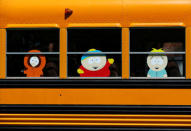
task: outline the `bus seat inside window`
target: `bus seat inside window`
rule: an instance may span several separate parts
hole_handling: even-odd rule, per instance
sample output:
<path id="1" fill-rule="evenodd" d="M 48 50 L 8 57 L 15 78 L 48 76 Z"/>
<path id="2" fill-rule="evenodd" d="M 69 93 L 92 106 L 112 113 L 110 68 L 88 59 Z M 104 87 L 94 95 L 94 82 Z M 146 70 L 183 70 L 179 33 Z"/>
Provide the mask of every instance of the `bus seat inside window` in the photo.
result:
<path id="1" fill-rule="evenodd" d="M 185 29 L 183 28 L 132 28 L 130 31 L 130 76 L 133 77 L 148 77 L 148 74 L 156 74 L 151 76 L 155 77 L 159 77 L 162 78 L 166 75 L 161 75 L 166 73 L 168 78 L 169 77 L 185 77 Z M 158 67 L 159 69 L 162 61 L 163 64 L 164 60 L 163 57 L 158 57 L 161 56 L 166 56 L 167 58 L 167 64 L 164 69 L 157 71 Z M 155 57 L 150 63 L 150 67 L 148 64 L 148 59 L 149 55 Z M 153 64 L 155 60 L 156 71 L 155 69 L 151 69 L 151 64 L 155 65 Z M 165 53 L 163 54 L 159 54 L 160 52 Z M 153 49 L 157 51 L 152 51 Z M 152 52 L 153 54 L 149 53 Z"/>
<path id="2" fill-rule="evenodd" d="M 7 53 L 7 77 L 58 77 L 59 75 L 59 29 L 8 29 L 7 32 L 7 50 L 6 55 Z"/>
<path id="3" fill-rule="evenodd" d="M 121 75 L 121 29 L 97 29 L 99 28 L 91 29 L 83 29 L 71 28 L 73 29 L 68 29 L 68 76 L 71 77 L 120 77 Z"/>

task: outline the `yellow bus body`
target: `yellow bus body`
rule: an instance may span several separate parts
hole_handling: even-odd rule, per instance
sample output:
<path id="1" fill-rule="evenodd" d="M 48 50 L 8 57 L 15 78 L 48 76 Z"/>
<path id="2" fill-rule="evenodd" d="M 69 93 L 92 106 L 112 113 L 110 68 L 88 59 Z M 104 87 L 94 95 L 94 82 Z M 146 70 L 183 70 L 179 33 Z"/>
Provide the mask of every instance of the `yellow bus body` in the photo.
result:
<path id="1" fill-rule="evenodd" d="M 67 42 L 67 28 L 74 27 L 78 28 L 105 27 L 117 27 L 122 28 L 122 79 L 129 79 L 129 27 L 186 27 L 186 79 L 191 79 L 191 0 L 80 0 L 33 0 L 29 1 L 25 0 L 1 0 L 0 3 L 0 62 L 0 78 L 5 80 L 6 60 L 6 29 L 11 28 L 60 28 L 60 79 L 66 79 L 67 65 L 67 56 L 66 52 Z M 191 95 L 191 89 L 175 89 L 171 88 L 167 89 L 135 89 L 131 88 L 125 89 L 118 88 L 112 89 L 94 89 L 82 88 L 79 89 L 73 88 L 68 89 L 64 87 L 60 88 L 7 88 L 5 86 L 0 88 L 0 104 L 48 104 L 71 105 L 191 105 L 190 97 Z M 134 126 L 143 127 L 191 127 L 191 115 L 151 115 L 147 114 L 133 115 L 121 115 L 109 114 L 107 115 L 83 114 L 12 114 L 0 113 L 0 125 L 15 125 L 24 126 L 28 125 L 33 126 L 89 126 L 107 126 L 130 127 Z M 65 9 L 70 8 L 73 12 L 69 18 L 65 19 Z"/>
<path id="2" fill-rule="evenodd" d="M 31 1 L 19 0 L 13 0 L 9 1 L 5 0 L 1 0 L 0 9 L 1 7 L 0 19 L 0 28 L 15 28 L 22 27 L 20 28 L 32 27 L 30 28 L 39 27 L 57 27 L 61 28 L 72 27 L 133 27 L 138 26 L 142 27 L 149 26 L 184 26 L 188 27 L 191 26 L 191 21 L 190 17 L 191 9 L 191 0 L 128 0 L 82 0 L 84 1 L 72 0 L 69 1 L 65 0 L 56 0 L 58 1 L 50 0 L 40 0 L 42 1 L 35 0 Z M 70 19 L 65 20 L 65 8 L 73 9 L 73 14 L 68 18 Z"/>

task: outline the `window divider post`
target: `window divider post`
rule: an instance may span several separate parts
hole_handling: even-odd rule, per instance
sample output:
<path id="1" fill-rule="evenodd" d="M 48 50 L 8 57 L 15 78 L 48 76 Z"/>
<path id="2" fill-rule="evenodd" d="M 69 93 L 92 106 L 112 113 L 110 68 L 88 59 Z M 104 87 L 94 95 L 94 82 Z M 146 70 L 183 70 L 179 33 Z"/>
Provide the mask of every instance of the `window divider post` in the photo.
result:
<path id="1" fill-rule="evenodd" d="M 122 79 L 129 79 L 129 73 L 130 67 L 129 63 L 130 64 L 129 60 L 130 56 L 129 55 L 131 54 L 129 54 L 130 38 L 129 28 L 122 28 Z"/>
<path id="2" fill-rule="evenodd" d="M 67 29 L 65 28 L 60 28 L 60 54 L 59 58 L 60 60 L 59 69 L 60 79 L 64 79 L 67 78 Z"/>
<path id="3" fill-rule="evenodd" d="M 0 56 L 0 60 L 1 62 L 0 67 L 0 79 L 5 79 L 6 77 L 6 29 L 0 29 L 0 52 L 1 50 Z"/>
<path id="4" fill-rule="evenodd" d="M 186 47 L 185 45 L 186 49 L 186 72 L 185 70 L 186 74 L 186 79 L 191 79 L 191 27 L 187 27 L 186 30 Z"/>

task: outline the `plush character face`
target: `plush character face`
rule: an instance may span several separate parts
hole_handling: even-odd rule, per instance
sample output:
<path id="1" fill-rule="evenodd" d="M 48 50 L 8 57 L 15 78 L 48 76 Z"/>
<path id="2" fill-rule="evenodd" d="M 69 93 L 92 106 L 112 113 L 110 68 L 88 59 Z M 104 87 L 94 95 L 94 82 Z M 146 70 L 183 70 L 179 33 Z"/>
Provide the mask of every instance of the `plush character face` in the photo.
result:
<path id="1" fill-rule="evenodd" d="M 38 57 L 36 56 L 32 56 L 29 61 L 30 65 L 33 67 L 34 67 L 38 66 L 40 62 Z"/>
<path id="2" fill-rule="evenodd" d="M 154 71 L 160 71 L 164 69 L 165 69 L 165 68 L 167 65 L 168 61 L 167 56 L 161 55 L 149 55 L 147 58 L 147 63 L 150 69 L 152 69 Z"/>
<path id="3" fill-rule="evenodd" d="M 105 66 L 106 62 L 106 56 L 90 56 L 80 62 L 82 63 L 82 64 L 84 68 L 86 68 L 88 70 L 92 71 L 96 71 L 101 69 Z"/>

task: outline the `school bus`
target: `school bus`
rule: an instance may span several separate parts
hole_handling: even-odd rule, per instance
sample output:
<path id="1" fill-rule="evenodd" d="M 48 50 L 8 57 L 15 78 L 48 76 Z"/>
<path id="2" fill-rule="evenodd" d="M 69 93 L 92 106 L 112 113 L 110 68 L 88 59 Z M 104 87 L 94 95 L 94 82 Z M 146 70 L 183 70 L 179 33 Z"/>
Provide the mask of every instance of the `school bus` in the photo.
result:
<path id="1" fill-rule="evenodd" d="M 191 0 L 185 0 L 84 0 L 80 1 L 76 0 L 32 0 L 28 1 L 20 0 L 1 0 L 0 5 L 0 106 L 0 129 L 25 130 L 25 129 L 80 130 L 187 130 L 191 130 L 191 103 L 190 99 L 191 93 Z"/>

